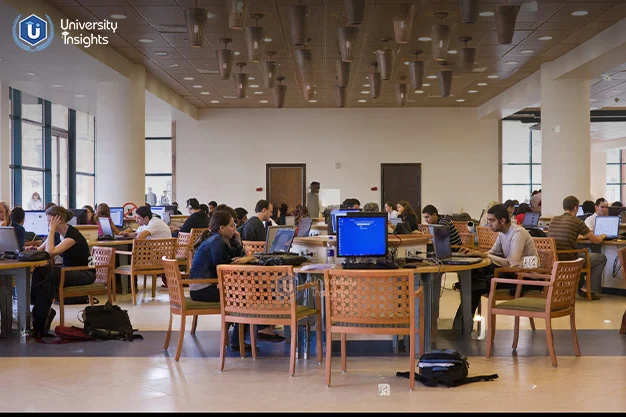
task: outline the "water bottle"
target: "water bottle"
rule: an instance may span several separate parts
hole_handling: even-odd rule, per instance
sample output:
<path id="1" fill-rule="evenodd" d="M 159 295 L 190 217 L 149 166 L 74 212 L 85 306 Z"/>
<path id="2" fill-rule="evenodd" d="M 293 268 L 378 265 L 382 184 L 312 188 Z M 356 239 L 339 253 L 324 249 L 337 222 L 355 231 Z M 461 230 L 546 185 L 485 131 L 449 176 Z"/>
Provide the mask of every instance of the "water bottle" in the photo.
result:
<path id="1" fill-rule="evenodd" d="M 335 262 L 335 244 L 334 237 L 329 235 L 329 239 L 327 243 L 327 263 L 330 264 L 334 264 Z"/>

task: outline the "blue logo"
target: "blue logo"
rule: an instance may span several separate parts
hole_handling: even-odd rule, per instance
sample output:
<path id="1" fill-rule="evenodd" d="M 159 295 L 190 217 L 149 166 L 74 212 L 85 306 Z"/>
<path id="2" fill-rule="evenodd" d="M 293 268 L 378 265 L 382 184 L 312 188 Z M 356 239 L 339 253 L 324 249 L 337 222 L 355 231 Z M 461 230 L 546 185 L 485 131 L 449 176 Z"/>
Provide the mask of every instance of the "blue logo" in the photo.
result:
<path id="1" fill-rule="evenodd" d="M 13 37 L 16 44 L 22 49 L 29 52 L 41 51 L 47 48 L 54 38 L 54 26 L 50 17 L 45 14 L 47 21 L 42 19 L 36 15 L 33 14 L 24 19 L 20 20 L 21 15 L 18 15 L 13 24 Z"/>

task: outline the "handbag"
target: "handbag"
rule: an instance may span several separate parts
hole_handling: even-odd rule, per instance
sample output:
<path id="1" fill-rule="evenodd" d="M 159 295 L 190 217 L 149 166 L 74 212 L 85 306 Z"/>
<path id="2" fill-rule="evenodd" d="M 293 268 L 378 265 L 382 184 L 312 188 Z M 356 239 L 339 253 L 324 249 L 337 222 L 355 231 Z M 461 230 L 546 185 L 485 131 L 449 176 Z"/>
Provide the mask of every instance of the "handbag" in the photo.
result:
<path id="1" fill-rule="evenodd" d="M 45 251 L 32 250 L 28 250 L 19 253 L 17 257 L 17 261 L 28 262 L 32 262 L 48 260 L 50 259 L 49 253 Z"/>

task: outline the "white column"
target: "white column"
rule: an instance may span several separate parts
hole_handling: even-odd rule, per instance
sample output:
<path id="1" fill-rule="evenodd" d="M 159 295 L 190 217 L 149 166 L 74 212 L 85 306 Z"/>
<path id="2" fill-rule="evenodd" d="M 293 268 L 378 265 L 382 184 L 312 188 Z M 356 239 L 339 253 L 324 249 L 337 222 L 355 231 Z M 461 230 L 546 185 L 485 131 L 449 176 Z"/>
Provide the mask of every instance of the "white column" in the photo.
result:
<path id="1" fill-rule="evenodd" d="M 549 72 L 542 68 L 541 91 L 542 168 L 542 216 L 551 217 L 563 213 L 562 202 L 566 196 L 575 195 L 581 202 L 590 198 L 590 84 L 589 80 L 571 79 L 551 79 Z"/>
<path id="2" fill-rule="evenodd" d="M 96 202 L 106 202 L 110 206 L 120 206 L 127 202 L 133 202 L 138 206 L 143 205 L 145 198 L 144 194 L 145 172 L 145 69 L 137 65 L 131 80 L 99 82 L 97 91 L 96 190 Z"/>
<path id="3" fill-rule="evenodd" d="M 11 196 L 10 169 L 11 156 L 10 113 L 9 86 L 7 82 L 0 84 L 0 168 L 0 200 L 6 202 L 12 207 Z"/>
<path id="4" fill-rule="evenodd" d="M 591 182 L 590 186 L 591 192 L 592 201 L 602 197 L 606 198 L 606 162 L 607 158 L 606 151 L 591 150 L 590 170 L 591 172 L 590 178 Z M 610 205 L 613 202 L 609 202 Z"/>

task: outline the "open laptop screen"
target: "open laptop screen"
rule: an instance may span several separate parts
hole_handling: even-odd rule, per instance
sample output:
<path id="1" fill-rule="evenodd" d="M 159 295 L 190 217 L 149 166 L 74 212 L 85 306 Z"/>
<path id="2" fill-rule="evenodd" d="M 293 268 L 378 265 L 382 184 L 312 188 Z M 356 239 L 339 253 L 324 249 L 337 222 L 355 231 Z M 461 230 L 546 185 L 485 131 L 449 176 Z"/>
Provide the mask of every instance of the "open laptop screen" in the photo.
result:
<path id="1" fill-rule="evenodd" d="M 114 225 L 119 228 L 123 226 L 124 216 L 123 208 L 121 207 L 111 207 L 110 210 L 110 215 Z"/>
<path id="2" fill-rule="evenodd" d="M 298 230 L 298 234 L 297 237 L 305 237 L 309 236 L 309 234 L 312 224 L 312 218 L 308 217 L 301 219 Z"/>
<path id="3" fill-rule="evenodd" d="M 293 239 L 295 235 L 295 229 L 291 228 L 280 228 L 276 233 L 273 241 L 270 248 L 270 253 L 282 252 L 286 253 L 290 250 Z"/>
<path id="4" fill-rule="evenodd" d="M 439 259 L 446 259 L 452 257 L 452 251 L 451 247 L 449 230 L 445 227 L 436 227 L 436 225 L 429 225 L 430 232 L 432 235 L 432 240 L 436 257 Z"/>
<path id="5" fill-rule="evenodd" d="M 47 218 L 45 211 L 25 211 L 25 218 L 23 226 L 26 231 L 32 232 L 39 236 L 47 236 L 49 229 L 48 225 Z"/>
<path id="6" fill-rule="evenodd" d="M 537 227 L 540 215 L 540 213 L 533 213 L 529 212 L 524 215 L 523 226 L 526 227 Z"/>
<path id="7" fill-rule="evenodd" d="M 619 233 L 620 216 L 598 216 L 595 221 L 594 234 L 597 235 L 606 234 L 607 238 L 617 238 Z"/>
<path id="8" fill-rule="evenodd" d="M 102 228 L 103 236 L 113 236 L 113 231 L 110 223 L 110 219 L 106 217 L 100 217 L 98 218 L 101 228 Z"/>

